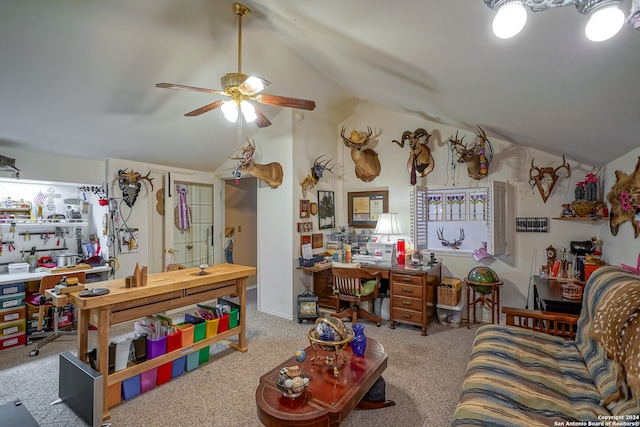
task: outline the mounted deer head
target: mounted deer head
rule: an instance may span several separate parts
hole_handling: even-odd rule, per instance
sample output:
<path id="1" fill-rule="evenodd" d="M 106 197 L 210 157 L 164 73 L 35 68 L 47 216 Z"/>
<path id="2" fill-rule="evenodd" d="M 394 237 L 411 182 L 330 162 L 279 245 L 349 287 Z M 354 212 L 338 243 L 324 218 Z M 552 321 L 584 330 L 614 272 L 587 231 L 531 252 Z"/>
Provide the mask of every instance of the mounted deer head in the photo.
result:
<path id="1" fill-rule="evenodd" d="M 455 137 L 449 137 L 450 147 L 458 153 L 458 163 L 465 163 L 467 167 L 468 176 L 473 179 L 478 180 L 487 177 L 489 164 L 493 158 L 493 149 L 491 144 L 482 128 L 478 127 L 479 131 L 476 135 L 477 139 L 471 148 L 467 148 L 467 145 L 462 143 L 464 136 L 459 140 L 457 131 Z"/>
<path id="2" fill-rule="evenodd" d="M 306 191 L 314 188 L 317 183 L 322 176 L 325 170 L 327 170 L 332 173 L 333 167 L 329 168 L 328 169 L 328 165 L 331 161 L 331 159 L 324 161 L 319 160 L 325 155 L 321 155 L 314 160 L 314 164 L 311 168 L 311 174 L 306 176 L 304 180 L 300 183 L 302 190 L 303 196 L 306 196 Z"/>
<path id="3" fill-rule="evenodd" d="M 534 158 L 532 158 L 530 172 L 530 183 L 533 187 L 534 183 L 535 183 L 545 204 L 559 177 L 556 173 L 562 168 L 566 169 L 567 173 L 566 179 L 571 176 L 571 171 L 570 166 L 566 161 L 563 153 L 563 164 L 555 168 L 551 167 L 545 167 L 541 168 L 534 165 Z"/>
<path id="4" fill-rule="evenodd" d="M 403 149 L 406 142 L 409 146 L 410 154 L 407 164 L 407 168 L 410 174 L 410 181 L 411 185 L 415 185 L 417 181 L 417 176 L 424 177 L 434 169 L 434 160 L 431 154 L 431 151 L 427 145 L 431 136 L 424 128 L 419 128 L 414 131 L 404 131 L 401 140 L 402 141 L 392 140 Z"/>
<path id="5" fill-rule="evenodd" d="M 237 151 L 241 151 L 241 157 L 228 157 L 233 160 L 239 160 L 240 162 L 237 168 L 238 171 L 247 173 L 267 183 L 270 187 L 275 188 L 279 187 L 282 183 L 284 175 L 282 166 L 276 162 L 272 162 L 268 164 L 256 164 L 254 158 L 255 148 L 255 142 L 251 142 L 247 137 L 247 145 L 241 148 L 237 149 Z"/>
<path id="6" fill-rule="evenodd" d="M 342 127 L 341 136 L 345 145 L 351 149 L 351 157 L 355 164 L 355 171 L 357 178 L 367 182 L 374 180 L 380 173 L 381 167 L 378 155 L 373 149 L 367 148 L 372 134 L 372 129 L 367 127 L 368 131 L 364 137 L 355 130 L 351 131 L 350 137 L 345 137 L 345 127 Z"/>
<path id="7" fill-rule="evenodd" d="M 640 156 L 634 172 L 630 174 L 615 170 L 616 182 L 608 193 L 607 198 L 611 206 L 609 223 L 611 232 L 613 236 L 618 235 L 619 225 L 627 221 L 631 221 L 634 229 L 634 239 L 640 235 Z"/>
<path id="8" fill-rule="evenodd" d="M 118 175 L 119 188 L 123 191 L 123 200 L 130 208 L 133 207 L 141 188 L 141 181 L 148 181 L 151 186 L 151 190 L 153 190 L 152 178 L 148 178 L 151 172 L 144 176 L 132 170 L 128 173 L 127 170 L 119 170 Z"/>

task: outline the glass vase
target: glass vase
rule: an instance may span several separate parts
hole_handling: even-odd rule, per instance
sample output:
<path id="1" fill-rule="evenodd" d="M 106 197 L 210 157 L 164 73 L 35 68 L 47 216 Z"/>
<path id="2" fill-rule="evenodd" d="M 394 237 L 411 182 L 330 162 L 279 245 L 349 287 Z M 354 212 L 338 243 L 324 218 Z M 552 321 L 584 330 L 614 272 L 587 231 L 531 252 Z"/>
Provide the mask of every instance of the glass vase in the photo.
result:
<path id="1" fill-rule="evenodd" d="M 354 332 L 354 337 L 352 341 L 351 340 L 351 345 L 352 351 L 354 355 L 359 357 L 363 357 L 366 349 L 367 341 L 367 337 L 363 334 L 364 329 L 364 325 L 357 323 L 352 325 L 352 328 Z"/>
<path id="2" fill-rule="evenodd" d="M 576 186 L 575 191 L 575 200 L 580 200 L 585 199 L 585 191 L 584 187 L 580 185 L 581 186 Z"/>

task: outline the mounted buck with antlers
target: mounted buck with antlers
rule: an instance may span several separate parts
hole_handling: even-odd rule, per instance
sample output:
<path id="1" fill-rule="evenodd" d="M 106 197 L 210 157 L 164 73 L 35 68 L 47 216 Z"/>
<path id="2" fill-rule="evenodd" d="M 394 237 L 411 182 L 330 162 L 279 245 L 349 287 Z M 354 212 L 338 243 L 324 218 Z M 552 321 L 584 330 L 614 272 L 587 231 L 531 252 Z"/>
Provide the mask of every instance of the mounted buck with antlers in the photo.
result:
<path id="1" fill-rule="evenodd" d="M 402 148 L 404 148 L 405 143 L 408 143 L 410 150 L 410 155 L 407 164 L 407 168 L 410 174 L 410 181 L 411 185 L 415 185 L 417 181 L 417 176 L 424 177 L 434 169 L 434 160 L 431 154 L 431 151 L 427 145 L 431 136 L 424 128 L 419 128 L 414 131 L 404 131 L 402 135 L 401 141 L 394 140 L 392 141 Z"/>
<path id="2" fill-rule="evenodd" d="M 478 180 L 485 178 L 488 174 L 488 167 L 493 158 L 493 148 L 483 129 L 478 126 L 479 131 L 476 135 L 478 139 L 471 148 L 467 148 L 467 145 L 462 143 L 464 136 L 459 140 L 457 131 L 455 137 L 449 137 L 450 147 L 458 153 L 458 163 L 466 163 L 467 167 L 468 176 L 473 179 Z"/>
<path id="3" fill-rule="evenodd" d="M 256 164 L 254 158 L 255 148 L 255 142 L 252 142 L 247 139 L 247 146 L 237 149 L 237 151 L 242 151 L 242 157 L 229 157 L 230 159 L 242 161 L 238 166 L 238 170 L 249 174 L 267 183 L 270 187 L 275 188 L 279 187 L 282 183 L 284 174 L 282 166 L 278 163 L 274 162 L 267 164 Z"/>
<path id="4" fill-rule="evenodd" d="M 327 170 L 332 173 L 332 168 L 327 167 L 332 159 L 329 159 L 323 162 L 320 159 L 325 155 L 321 155 L 314 160 L 314 164 L 311 168 L 311 174 L 306 176 L 300 184 L 302 189 L 303 196 L 306 196 L 306 191 L 314 188 L 317 183 L 322 176 L 324 171 Z"/>
<path id="5" fill-rule="evenodd" d="M 357 177 L 365 182 L 369 182 L 373 180 L 380 174 L 381 168 L 380 162 L 378 158 L 378 154 L 372 148 L 365 148 L 369 145 L 372 134 L 372 129 L 367 127 L 368 131 L 364 137 L 355 130 L 351 131 L 349 138 L 345 136 L 345 127 L 342 127 L 341 136 L 346 147 L 351 148 L 351 157 L 355 164 L 355 172 Z"/>

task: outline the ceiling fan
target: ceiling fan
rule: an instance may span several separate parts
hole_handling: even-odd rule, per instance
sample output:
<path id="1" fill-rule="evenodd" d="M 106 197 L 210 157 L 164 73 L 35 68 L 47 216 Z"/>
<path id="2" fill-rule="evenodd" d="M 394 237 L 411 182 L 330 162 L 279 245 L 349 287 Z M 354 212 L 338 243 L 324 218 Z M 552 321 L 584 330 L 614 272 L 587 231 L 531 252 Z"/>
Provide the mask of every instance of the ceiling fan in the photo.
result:
<path id="1" fill-rule="evenodd" d="M 238 111 L 241 111 L 246 122 L 255 122 L 258 127 L 266 127 L 272 124 L 265 115 L 249 100 L 254 100 L 262 104 L 309 110 L 313 110 L 316 106 L 315 101 L 260 93 L 272 83 L 260 77 L 243 74 L 241 70 L 242 60 L 242 18 L 250 12 L 247 7 L 239 3 L 234 3 L 234 10 L 238 17 L 238 73 L 228 73 L 220 78 L 223 90 L 210 89 L 167 83 L 158 83 L 155 87 L 170 89 L 203 92 L 229 96 L 230 100 L 218 100 L 185 114 L 190 117 L 202 114 L 220 107 L 226 119 L 232 122 L 236 122 L 238 118 Z"/>

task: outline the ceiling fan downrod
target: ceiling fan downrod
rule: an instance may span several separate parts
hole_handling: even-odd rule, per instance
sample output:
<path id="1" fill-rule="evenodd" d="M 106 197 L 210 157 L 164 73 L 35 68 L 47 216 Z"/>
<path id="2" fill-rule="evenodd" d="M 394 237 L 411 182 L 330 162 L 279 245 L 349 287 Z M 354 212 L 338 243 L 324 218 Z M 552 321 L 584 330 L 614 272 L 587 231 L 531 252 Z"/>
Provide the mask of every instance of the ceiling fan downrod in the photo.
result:
<path id="1" fill-rule="evenodd" d="M 234 3 L 234 8 L 235 12 L 238 16 L 238 74 L 242 74 L 242 22 L 243 16 L 247 15 L 250 11 L 249 8 L 239 3 Z"/>

